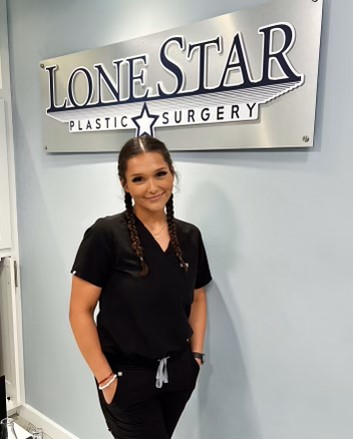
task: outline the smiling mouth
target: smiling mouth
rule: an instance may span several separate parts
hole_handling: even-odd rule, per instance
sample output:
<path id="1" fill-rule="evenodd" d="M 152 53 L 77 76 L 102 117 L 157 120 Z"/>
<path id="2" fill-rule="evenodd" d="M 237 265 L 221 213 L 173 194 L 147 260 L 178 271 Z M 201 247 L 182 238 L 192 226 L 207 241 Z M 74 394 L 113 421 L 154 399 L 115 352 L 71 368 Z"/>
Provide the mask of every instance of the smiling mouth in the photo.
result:
<path id="1" fill-rule="evenodd" d="M 163 194 L 163 193 L 156 195 L 152 197 L 147 197 L 147 200 L 152 201 L 159 199 Z"/>

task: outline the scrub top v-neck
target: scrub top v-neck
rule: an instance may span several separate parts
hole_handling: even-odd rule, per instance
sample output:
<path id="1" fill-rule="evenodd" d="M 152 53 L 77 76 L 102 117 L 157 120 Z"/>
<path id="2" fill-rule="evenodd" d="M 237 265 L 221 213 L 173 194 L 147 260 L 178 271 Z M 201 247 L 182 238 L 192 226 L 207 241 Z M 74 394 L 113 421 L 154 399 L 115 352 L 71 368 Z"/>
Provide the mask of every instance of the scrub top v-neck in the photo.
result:
<path id="1" fill-rule="evenodd" d="M 194 225 L 175 219 L 177 234 L 184 260 L 190 265 L 187 273 L 182 268 L 170 242 L 165 252 L 160 246 L 153 236 L 136 216 L 135 221 L 143 250 L 144 258 L 149 269 L 148 276 L 140 276 L 140 261 L 131 248 L 131 241 L 127 226 L 126 212 L 118 214 L 98 219 L 85 233 L 77 253 L 71 272 L 82 279 L 102 288 L 99 303 L 99 312 L 97 318 L 97 328 L 102 350 L 108 354 L 121 354 L 153 358 L 161 358 L 172 352 L 182 350 L 192 334 L 192 329 L 188 322 L 195 289 L 205 286 L 212 279 L 200 231 Z"/>
<path id="2" fill-rule="evenodd" d="M 142 228 L 146 233 L 146 235 L 150 236 L 150 237 L 160 249 L 163 253 L 167 253 L 167 252 L 171 246 L 171 240 L 169 240 L 168 245 L 164 251 L 158 242 L 144 224 L 139 219 L 136 215 L 134 215 L 136 223 L 139 223 L 141 229 Z"/>

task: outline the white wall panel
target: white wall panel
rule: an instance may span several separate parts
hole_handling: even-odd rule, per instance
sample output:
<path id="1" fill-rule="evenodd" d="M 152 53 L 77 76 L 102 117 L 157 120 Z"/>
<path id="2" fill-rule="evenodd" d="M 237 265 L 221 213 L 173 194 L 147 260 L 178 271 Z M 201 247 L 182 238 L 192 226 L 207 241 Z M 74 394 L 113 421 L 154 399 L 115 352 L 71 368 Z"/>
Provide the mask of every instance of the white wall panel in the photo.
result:
<path id="1" fill-rule="evenodd" d="M 8 163 L 7 144 L 6 131 L 5 108 L 4 100 L 0 98 L 0 251 L 11 247 L 11 218 L 10 199 L 9 184 Z"/>

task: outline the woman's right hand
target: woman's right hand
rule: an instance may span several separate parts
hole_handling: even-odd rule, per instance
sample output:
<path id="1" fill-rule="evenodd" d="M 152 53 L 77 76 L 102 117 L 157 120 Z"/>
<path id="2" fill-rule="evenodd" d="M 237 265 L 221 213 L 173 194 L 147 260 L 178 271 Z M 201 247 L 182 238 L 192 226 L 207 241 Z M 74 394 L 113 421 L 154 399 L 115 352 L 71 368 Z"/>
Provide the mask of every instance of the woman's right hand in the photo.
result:
<path id="1" fill-rule="evenodd" d="M 111 403 L 113 400 L 117 390 L 118 384 L 118 379 L 115 379 L 111 385 L 110 385 L 106 388 L 102 390 L 103 396 L 107 404 L 111 404 Z"/>

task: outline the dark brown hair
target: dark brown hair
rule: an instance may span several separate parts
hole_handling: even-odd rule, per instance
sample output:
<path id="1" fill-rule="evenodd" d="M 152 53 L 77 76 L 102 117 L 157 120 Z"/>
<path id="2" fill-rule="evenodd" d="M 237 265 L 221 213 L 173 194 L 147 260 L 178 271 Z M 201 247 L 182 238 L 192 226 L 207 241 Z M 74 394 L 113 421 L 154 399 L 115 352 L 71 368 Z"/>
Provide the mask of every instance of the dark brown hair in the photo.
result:
<path id="1" fill-rule="evenodd" d="M 167 148 L 163 142 L 151 136 L 133 137 L 125 143 L 119 154 L 118 165 L 118 174 L 123 187 L 126 183 L 126 173 L 128 160 L 140 154 L 151 152 L 155 152 L 161 154 L 164 160 L 167 164 L 172 174 L 176 175 L 171 157 Z M 140 260 L 141 268 L 140 276 L 146 276 L 148 273 L 148 267 L 144 259 L 143 249 L 141 243 L 139 235 L 137 230 L 131 195 L 125 191 L 126 220 L 130 236 L 132 249 Z M 184 261 L 177 235 L 174 216 L 173 193 L 166 205 L 166 215 L 169 233 L 173 250 L 179 261 L 181 267 L 187 272 L 188 270 L 188 264 Z"/>

